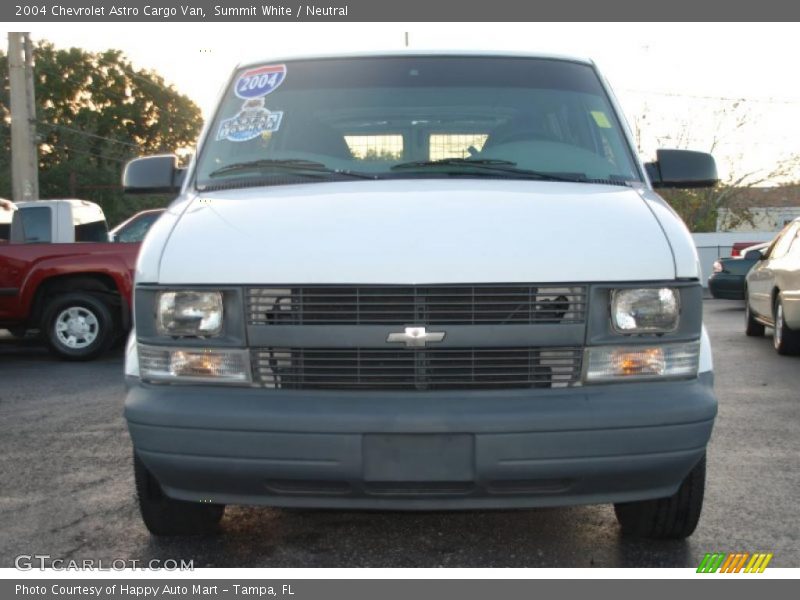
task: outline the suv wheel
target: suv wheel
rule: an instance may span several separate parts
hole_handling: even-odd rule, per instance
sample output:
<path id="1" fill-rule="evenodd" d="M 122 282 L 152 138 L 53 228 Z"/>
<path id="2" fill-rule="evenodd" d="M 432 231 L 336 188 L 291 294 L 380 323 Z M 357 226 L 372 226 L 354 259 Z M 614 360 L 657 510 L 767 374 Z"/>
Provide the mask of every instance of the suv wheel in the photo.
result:
<path id="1" fill-rule="evenodd" d="M 164 494 L 159 484 L 138 456 L 134 453 L 134 473 L 139 506 L 143 521 L 150 533 L 157 536 L 197 535 L 211 533 L 215 531 L 224 513 L 225 505 L 195 503 L 171 499 Z"/>
<path id="2" fill-rule="evenodd" d="M 755 319 L 752 313 L 749 302 L 747 290 L 745 290 L 745 319 L 746 323 L 745 332 L 747 336 L 756 337 L 764 336 L 765 331 L 765 326 L 757 321 Z"/>
<path id="3" fill-rule="evenodd" d="M 615 504 L 616 517 L 621 526 L 623 534 L 656 539 L 682 539 L 691 535 L 697 526 L 702 508 L 705 483 L 706 460 L 704 456 L 687 476 L 676 493 L 670 497 L 652 500 Z"/>
<path id="4" fill-rule="evenodd" d="M 773 345 L 778 354 L 785 355 L 799 354 L 800 350 L 800 332 L 789 329 L 785 321 L 782 301 L 779 296 L 775 305 L 774 317 L 775 323 L 773 334 Z"/>
<path id="5" fill-rule="evenodd" d="M 90 294 L 77 292 L 61 294 L 50 299 L 44 310 L 42 327 L 45 333 L 45 338 L 51 350 L 62 358 L 69 360 L 88 360 L 96 357 L 109 349 L 116 336 L 116 326 L 108 305 L 102 300 Z"/>

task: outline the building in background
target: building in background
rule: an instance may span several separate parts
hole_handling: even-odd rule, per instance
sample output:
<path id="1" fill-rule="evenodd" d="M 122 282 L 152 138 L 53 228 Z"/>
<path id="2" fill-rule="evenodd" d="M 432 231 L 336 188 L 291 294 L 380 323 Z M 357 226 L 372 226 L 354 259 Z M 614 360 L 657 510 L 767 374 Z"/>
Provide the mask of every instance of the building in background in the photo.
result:
<path id="1" fill-rule="evenodd" d="M 729 207 L 719 209 L 716 228 L 718 232 L 777 232 L 787 223 L 800 216 L 800 185 L 789 185 L 777 187 L 756 187 L 744 190 L 737 194 Z"/>

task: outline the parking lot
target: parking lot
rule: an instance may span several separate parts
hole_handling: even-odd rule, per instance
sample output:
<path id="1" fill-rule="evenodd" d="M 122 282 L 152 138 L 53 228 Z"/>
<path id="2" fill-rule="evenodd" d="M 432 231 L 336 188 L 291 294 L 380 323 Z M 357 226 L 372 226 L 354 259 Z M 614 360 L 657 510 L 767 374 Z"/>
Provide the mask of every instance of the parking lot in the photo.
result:
<path id="1" fill-rule="evenodd" d="M 705 508 L 697 532 L 685 542 L 653 542 L 621 538 L 611 506 L 516 511 L 444 513 L 344 512 L 236 507 L 227 509 L 219 536 L 168 540 L 152 539 L 140 521 L 134 497 L 130 445 L 123 418 L 122 349 L 96 362 L 71 364 L 54 359 L 33 340 L 17 341 L 0 332 L 0 532 L 0 567 L 12 567 L 15 555 L 39 553 L 65 559 L 193 559 L 195 567 L 592 567 L 696 567 L 705 552 L 774 552 L 771 566 L 800 567 L 800 524 L 795 503 L 800 492 L 800 393 L 800 357 L 778 357 L 769 339 L 746 338 L 743 333 L 743 304 L 738 301 L 706 300 L 704 313 L 714 348 L 716 380 L 720 409 L 709 452 Z"/>

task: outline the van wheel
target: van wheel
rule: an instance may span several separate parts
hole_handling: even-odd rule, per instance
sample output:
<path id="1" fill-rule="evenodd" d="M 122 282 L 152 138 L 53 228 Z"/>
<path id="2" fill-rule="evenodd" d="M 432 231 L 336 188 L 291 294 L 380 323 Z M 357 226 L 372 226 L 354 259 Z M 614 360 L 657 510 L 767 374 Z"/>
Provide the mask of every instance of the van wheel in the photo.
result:
<path id="1" fill-rule="evenodd" d="M 746 325 L 745 332 L 747 336 L 754 337 L 760 337 L 764 335 L 765 331 L 765 326 L 754 319 L 749 303 L 747 291 L 745 291 L 745 317 Z"/>
<path id="2" fill-rule="evenodd" d="M 134 452 L 134 474 L 139 507 L 143 521 L 150 533 L 157 536 L 171 536 L 207 534 L 215 531 L 224 513 L 225 505 L 195 503 L 171 499 L 164 494 L 160 485 L 147 469 L 139 457 Z"/>
<path id="3" fill-rule="evenodd" d="M 789 329 L 785 321 L 782 300 L 778 298 L 774 311 L 774 319 L 775 324 L 773 332 L 773 345 L 778 354 L 785 355 L 792 355 L 800 353 L 800 332 Z"/>
<path id="4" fill-rule="evenodd" d="M 116 326 L 108 306 L 102 299 L 87 293 L 75 292 L 62 294 L 51 298 L 44 308 L 42 325 L 48 345 L 54 353 L 67 360 L 86 360 L 93 359 L 109 349 L 116 336 Z"/>
<path id="5" fill-rule="evenodd" d="M 697 526 L 702 508 L 705 483 L 706 460 L 705 455 L 685 478 L 677 492 L 673 496 L 659 499 L 615 504 L 615 513 L 624 535 L 628 535 L 658 539 L 682 539 L 691 535 Z"/>

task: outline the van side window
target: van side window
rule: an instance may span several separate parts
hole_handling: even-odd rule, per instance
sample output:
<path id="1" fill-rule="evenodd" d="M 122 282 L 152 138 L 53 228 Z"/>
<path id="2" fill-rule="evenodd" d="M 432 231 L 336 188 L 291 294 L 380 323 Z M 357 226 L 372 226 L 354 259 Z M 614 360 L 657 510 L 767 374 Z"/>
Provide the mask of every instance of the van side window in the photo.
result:
<path id="1" fill-rule="evenodd" d="M 344 137 L 353 158 L 359 160 L 399 160 L 403 158 L 404 144 L 403 136 L 401 134 L 389 133 L 381 133 L 379 134 L 346 134 Z"/>
<path id="2" fill-rule="evenodd" d="M 442 160 L 450 158 L 469 158 L 472 152 L 480 152 L 488 137 L 488 133 L 479 132 L 475 133 L 434 133 L 429 136 L 429 160 Z"/>

